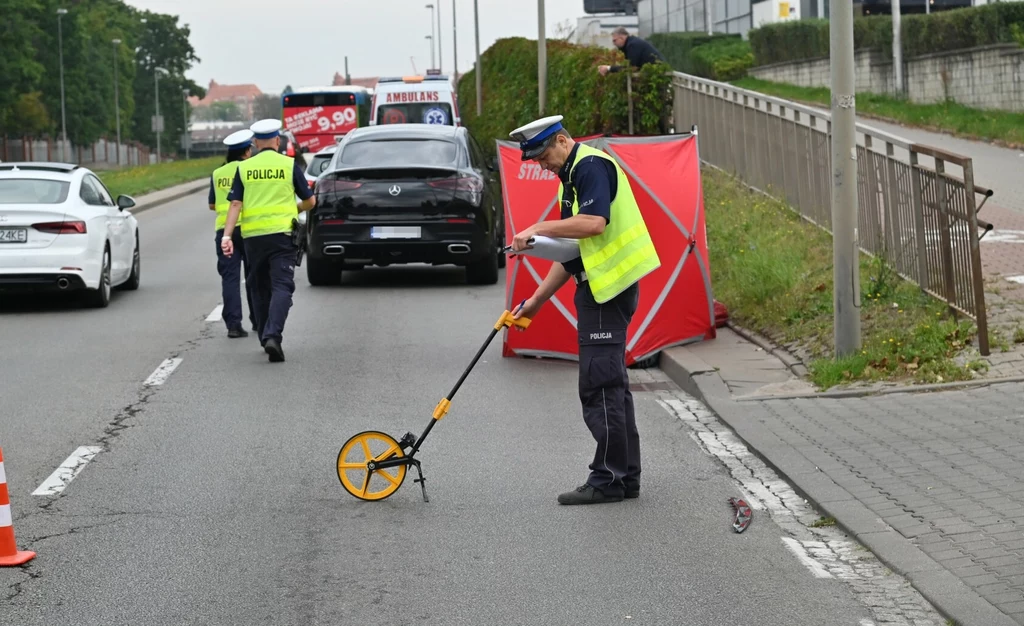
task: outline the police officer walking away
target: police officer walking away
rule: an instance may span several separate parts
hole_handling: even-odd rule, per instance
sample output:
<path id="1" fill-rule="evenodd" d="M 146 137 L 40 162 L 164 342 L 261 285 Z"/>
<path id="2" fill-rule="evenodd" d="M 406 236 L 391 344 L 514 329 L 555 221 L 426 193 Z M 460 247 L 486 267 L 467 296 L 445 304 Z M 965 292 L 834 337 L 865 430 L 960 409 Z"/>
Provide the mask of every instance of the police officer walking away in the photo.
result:
<path id="1" fill-rule="evenodd" d="M 585 504 L 615 502 L 639 496 L 641 471 L 639 438 L 625 360 L 626 332 L 638 305 L 639 279 L 660 267 L 660 261 L 624 172 L 614 160 L 600 150 L 575 142 L 561 124 L 561 115 L 542 118 L 509 133 L 520 145 L 523 160 L 533 160 L 560 178 L 561 219 L 538 222 L 513 236 L 512 251 L 528 250 L 530 237 L 539 236 L 579 239 L 580 257 L 564 264 L 554 263 L 545 279 L 514 315 L 531 317 L 571 278 L 575 281 L 579 361 L 579 393 L 584 419 L 597 444 L 587 481 L 575 490 L 557 496 L 561 504 Z"/>
<path id="2" fill-rule="evenodd" d="M 244 263 L 245 273 L 248 273 L 249 263 L 246 257 L 239 232 L 233 232 L 231 237 L 234 248 L 238 249 L 239 254 L 230 257 L 225 255 L 221 246 L 221 239 L 227 218 L 229 206 L 228 196 L 239 164 L 251 155 L 251 141 L 254 134 L 249 128 L 230 134 L 223 142 L 228 148 L 225 164 L 215 169 L 212 175 L 209 196 L 209 208 L 216 212 L 215 226 L 216 234 L 215 242 L 218 259 L 217 267 L 222 283 L 222 316 L 228 331 L 228 337 L 233 338 L 247 337 L 248 333 L 242 327 L 242 306 L 239 287 Z M 253 330 L 257 330 L 256 319 L 253 305 L 251 284 L 247 281 L 245 288 L 250 320 Z"/>
<path id="3" fill-rule="evenodd" d="M 223 252 L 230 257 L 234 250 L 232 235 L 236 222 L 240 229 L 246 255 L 251 266 L 248 282 L 252 285 L 259 337 L 271 363 L 285 361 L 282 344 L 284 326 L 291 306 L 294 289 L 294 272 L 298 249 L 292 238 L 293 224 L 299 212 L 311 210 L 315 205 L 315 199 L 305 179 L 302 169 L 294 159 L 278 152 L 281 121 L 273 119 L 263 119 L 250 126 L 253 132 L 258 153 L 240 164 L 228 196 L 230 206 L 221 243 Z M 295 195 L 301 200 L 296 205 Z"/>

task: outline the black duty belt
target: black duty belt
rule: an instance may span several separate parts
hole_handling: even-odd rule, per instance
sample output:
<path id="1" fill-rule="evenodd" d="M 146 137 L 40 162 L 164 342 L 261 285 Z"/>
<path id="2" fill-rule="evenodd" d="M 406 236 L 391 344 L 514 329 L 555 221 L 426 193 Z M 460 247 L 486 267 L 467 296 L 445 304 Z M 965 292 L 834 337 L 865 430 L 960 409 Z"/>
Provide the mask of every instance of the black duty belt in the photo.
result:
<path id="1" fill-rule="evenodd" d="M 580 285 L 588 280 L 587 275 L 585 271 L 583 271 L 576 273 L 572 274 L 573 279 L 576 285 Z"/>

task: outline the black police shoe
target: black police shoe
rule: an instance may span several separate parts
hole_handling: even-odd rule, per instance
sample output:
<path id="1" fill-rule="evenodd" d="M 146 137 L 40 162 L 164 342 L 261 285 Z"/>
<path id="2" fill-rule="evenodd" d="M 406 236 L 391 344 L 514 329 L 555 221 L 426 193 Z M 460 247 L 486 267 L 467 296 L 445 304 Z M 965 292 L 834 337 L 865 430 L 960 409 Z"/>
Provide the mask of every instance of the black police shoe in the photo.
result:
<path id="1" fill-rule="evenodd" d="M 229 330 L 227 334 L 228 338 L 242 338 L 248 336 L 248 332 L 241 328 L 235 328 Z"/>
<path id="2" fill-rule="evenodd" d="M 558 503 L 566 505 L 591 504 L 615 502 L 620 502 L 624 498 L 620 495 L 607 496 L 600 490 L 588 484 L 584 484 L 572 491 L 558 495 Z"/>
<path id="3" fill-rule="evenodd" d="M 285 360 L 283 350 L 279 341 L 273 338 L 270 338 L 265 341 L 264 348 L 265 352 L 269 355 L 269 362 L 281 362 Z"/>

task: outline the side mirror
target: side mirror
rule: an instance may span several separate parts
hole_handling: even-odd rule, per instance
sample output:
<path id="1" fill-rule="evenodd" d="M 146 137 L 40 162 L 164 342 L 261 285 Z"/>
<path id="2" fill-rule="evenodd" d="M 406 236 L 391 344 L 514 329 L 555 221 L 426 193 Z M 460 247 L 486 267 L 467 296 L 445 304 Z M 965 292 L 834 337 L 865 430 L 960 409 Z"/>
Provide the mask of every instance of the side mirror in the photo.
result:
<path id="1" fill-rule="evenodd" d="M 122 194 L 118 196 L 117 200 L 117 204 L 118 208 L 122 211 L 130 208 L 135 206 L 136 204 L 135 200 L 130 196 Z"/>

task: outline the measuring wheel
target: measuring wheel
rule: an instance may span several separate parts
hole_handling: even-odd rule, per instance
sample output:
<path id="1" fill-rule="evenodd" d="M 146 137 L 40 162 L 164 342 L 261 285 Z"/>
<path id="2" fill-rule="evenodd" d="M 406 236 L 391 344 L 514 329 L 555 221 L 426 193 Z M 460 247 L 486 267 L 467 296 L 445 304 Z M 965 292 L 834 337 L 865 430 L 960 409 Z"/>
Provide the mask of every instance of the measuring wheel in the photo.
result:
<path id="1" fill-rule="evenodd" d="M 406 463 L 394 464 L 384 467 L 377 467 L 378 463 L 390 459 L 400 460 L 404 455 L 402 445 L 389 435 L 378 431 L 364 431 L 353 436 L 342 446 L 337 459 L 338 476 L 344 488 L 353 496 L 362 500 L 373 501 L 383 500 L 397 491 L 404 481 L 407 471 Z"/>

